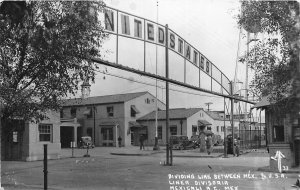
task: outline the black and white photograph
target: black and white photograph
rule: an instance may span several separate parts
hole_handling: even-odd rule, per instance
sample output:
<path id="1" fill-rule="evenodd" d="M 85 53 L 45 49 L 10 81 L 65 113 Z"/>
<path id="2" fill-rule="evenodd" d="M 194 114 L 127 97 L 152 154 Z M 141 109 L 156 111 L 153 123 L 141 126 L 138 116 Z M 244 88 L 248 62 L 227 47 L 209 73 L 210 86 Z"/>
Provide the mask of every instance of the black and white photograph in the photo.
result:
<path id="1" fill-rule="evenodd" d="M 0 0 L 0 190 L 188 190 L 300 190 L 300 0 L 279 1 L 249 0 L 155 0 L 39 1 L 35 0 L 17 1 Z"/>

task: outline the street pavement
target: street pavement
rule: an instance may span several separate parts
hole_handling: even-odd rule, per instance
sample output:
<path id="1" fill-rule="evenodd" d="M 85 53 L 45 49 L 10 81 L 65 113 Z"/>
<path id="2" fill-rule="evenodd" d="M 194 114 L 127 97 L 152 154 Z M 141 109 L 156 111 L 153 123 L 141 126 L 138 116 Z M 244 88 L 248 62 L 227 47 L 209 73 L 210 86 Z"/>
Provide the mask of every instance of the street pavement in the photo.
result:
<path id="1" fill-rule="evenodd" d="M 56 189 L 97 190 L 125 190 L 156 189 L 160 190 L 169 189 L 179 189 L 186 190 L 190 189 L 213 190 L 225 190 L 238 189 L 242 190 L 267 189 L 298 189 L 291 187 L 300 175 L 291 173 L 285 174 L 278 174 L 260 170 L 262 168 L 267 168 L 269 161 L 268 154 L 264 151 L 248 152 L 238 157 L 234 157 L 228 154 L 228 158 L 223 158 L 222 154 L 217 152 L 207 155 L 207 153 L 200 153 L 199 149 L 182 151 L 176 150 L 173 151 L 173 166 L 168 166 L 164 165 L 166 158 L 165 147 L 161 147 L 160 151 L 153 151 L 152 147 L 148 147 L 144 150 L 139 150 L 139 147 L 128 147 L 124 148 L 108 147 L 97 147 L 88 151 L 89 157 L 82 157 L 87 153 L 87 149 L 74 149 L 73 154 L 71 149 L 63 149 L 61 153 L 61 160 L 48 160 L 48 189 L 58 190 Z M 2 161 L 2 185 L 5 190 L 16 189 L 43 189 L 43 161 L 28 162 Z"/>

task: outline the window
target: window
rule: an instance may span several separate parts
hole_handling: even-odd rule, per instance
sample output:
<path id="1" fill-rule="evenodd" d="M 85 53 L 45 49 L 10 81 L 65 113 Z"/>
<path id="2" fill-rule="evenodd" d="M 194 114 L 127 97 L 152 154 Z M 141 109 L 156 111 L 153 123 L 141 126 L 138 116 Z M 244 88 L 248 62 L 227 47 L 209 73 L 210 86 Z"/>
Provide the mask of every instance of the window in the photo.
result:
<path id="1" fill-rule="evenodd" d="M 76 114 L 77 110 L 76 108 L 71 108 L 70 113 L 72 118 L 76 118 Z"/>
<path id="2" fill-rule="evenodd" d="M 93 137 L 93 130 L 90 126 L 88 129 L 87 127 L 86 133 L 87 131 L 87 136 Z"/>
<path id="3" fill-rule="evenodd" d="M 159 131 L 157 131 L 158 135 L 158 139 L 162 139 L 162 126 L 158 126 L 157 130 Z"/>
<path id="4" fill-rule="evenodd" d="M 60 118 L 64 118 L 64 114 L 63 109 L 60 109 Z"/>
<path id="5" fill-rule="evenodd" d="M 221 132 L 224 132 L 224 126 L 221 126 Z"/>
<path id="6" fill-rule="evenodd" d="M 88 118 L 93 118 L 93 108 L 92 107 L 88 107 L 86 111 L 84 113 L 87 117 Z"/>
<path id="7" fill-rule="evenodd" d="M 112 106 L 108 106 L 110 107 L 107 107 L 107 111 L 108 117 L 113 117 L 114 115 L 114 110 Z"/>
<path id="8" fill-rule="evenodd" d="M 219 126 L 217 126 L 217 132 L 219 132 Z"/>
<path id="9" fill-rule="evenodd" d="M 40 124 L 39 127 L 39 141 L 46 141 L 51 142 L 52 140 L 52 124 Z"/>
<path id="10" fill-rule="evenodd" d="M 173 135 L 177 135 L 177 126 L 176 125 L 172 125 L 171 127 L 170 125 L 170 134 Z"/>
<path id="11" fill-rule="evenodd" d="M 211 127 L 207 127 L 207 130 L 211 130 L 212 128 Z"/>
<path id="12" fill-rule="evenodd" d="M 130 111 L 131 117 L 136 117 L 136 114 L 140 113 L 139 112 L 137 108 L 133 105 L 131 105 Z"/>
<path id="13" fill-rule="evenodd" d="M 18 142 L 18 132 L 17 131 L 13 131 L 13 142 L 16 143 Z"/>
<path id="14" fill-rule="evenodd" d="M 197 131 L 197 125 L 192 125 L 192 135 L 196 135 Z"/>
<path id="15" fill-rule="evenodd" d="M 273 126 L 273 141 L 276 142 L 283 142 L 284 140 L 284 126 L 282 125 L 277 125 Z"/>
<path id="16" fill-rule="evenodd" d="M 149 98 L 146 98 L 145 101 L 146 104 L 150 104 L 150 102 L 151 102 Z"/>

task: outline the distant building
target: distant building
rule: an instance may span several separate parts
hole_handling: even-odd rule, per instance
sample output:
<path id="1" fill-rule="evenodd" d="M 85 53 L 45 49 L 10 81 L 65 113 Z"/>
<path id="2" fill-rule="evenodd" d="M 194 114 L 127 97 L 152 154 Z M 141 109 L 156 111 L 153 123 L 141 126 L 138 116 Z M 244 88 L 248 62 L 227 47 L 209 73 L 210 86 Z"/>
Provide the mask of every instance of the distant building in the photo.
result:
<path id="1" fill-rule="evenodd" d="M 169 135 L 184 135 L 189 137 L 189 138 L 193 135 L 199 135 L 201 131 L 211 131 L 214 135 L 218 135 L 222 139 L 224 139 L 224 131 L 225 129 L 224 124 L 224 120 L 226 128 L 232 127 L 231 126 L 229 119 L 224 118 L 224 112 L 210 111 L 206 111 L 202 108 L 177 108 L 169 110 L 169 131 L 170 129 Z M 156 128 L 155 123 L 155 117 L 156 119 L 155 111 L 137 119 L 138 124 L 147 128 L 149 134 L 147 143 L 150 145 L 154 145 L 155 132 Z M 158 111 L 158 130 L 157 128 L 159 143 L 163 146 L 166 142 L 166 110 Z M 238 133 L 238 123 L 235 122 L 235 133 Z M 231 134 L 231 130 L 229 134 L 227 131 L 227 135 Z"/>
<path id="2" fill-rule="evenodd" d="M 291 108 L 292 106 L 288 108 L 289 103 L 291 104 L 292 101 L 283 100 L 279 103 L 270 103 L 267 97 L 264 97 L 260 102 L 256 104 L 253 108 L 261 109 L 265 110 L 265 121 L 267 138 L 267 145 L 269 150 L 270 158 L 270 169 L 275 172 L 287 170 L 291 169 L 293 167 L 300 167 L 300 125 L 299 112 Z M 281 164 L 281 168 L 278 168 L 278 159 L 280 159 Z M 284 155 L 284 158 L 281 156 Z"/>
<path id="3" fill-rule="evenodd" d="M 80 125 L 69 125 L 65 124 L 60 130 L 61 134 L 61 141 L 62 147 L 68 147 L 71 141 L 78 142 L 81 136 L 91 136 L 96 146 L 117 146 L 117 140 L 120 135 L 121 139 L 121 146 L 128 146 L 138 142 L 138 134 L 141 133 L 147 134 L 147 130 L 144 129 L 136 123 L 136 119 L 149 113 L 156 109 L 156 98 L 148 92 L 139 92 L 137 93 L 132 93 L 111 95 L 103 96 L 89 97 L 85 99 L 80 99 L 82 98 L 65 100 L 63 104 L 63 108 L 61 111 L 61 121 L 67 121 L 76 118 L 76 119 Z M 158 99 L 157 106 L 160 110 L 165 109 L 165 105 Z"/>
<path id="4" fill-rule="evenodd" d="M 189 138 L 193 135 L 199 134 L 199 127 L 203 125 L 203 130 L 207 128 L 207 126 L 211 125 L 210 123 L 204 120 L 200 120 L 200 112 L 204 109 L 200 108 L 188 108 L 190 109 L 182 108 L 178 108 L 176 109 L 169 109 L 169 135 L 184 135 L 189 137 Z M 155 127 L 156 119 L 156 115 L 155 111 L 154 111 L 144 116 L 139 118 L 137 121 L 141 126 L 145 126 L 148 131 L 148 142 L 147 140 L 148 145 L 154 145 L 154 141 L 156 132 L 156 125 Z M 157 112 L 157 121 L 158 119 L 157 129 L 159 144 L 164 146 L 166 143 L 166 110 L 162 110 Z"/>
<path id="5" fill-rule="evenodd" d="M 42 160 L 44 151 L 43 149 L 43 145 L 46 144 L 48 145 L 48 159 L 56 159 L 60 157 L 61 144 L 60 143 L 60 122 L 59 113 L 54 111 L 50 111 L 46 114 L 49 119 L 38 122 L 39 123 L 25 121 L 21 119 L 17 119 L 2 121 L 2 126 L 6 126 L 2 128 L 1 149 L 1 160 L 22 160 L 27 161 Z"/>

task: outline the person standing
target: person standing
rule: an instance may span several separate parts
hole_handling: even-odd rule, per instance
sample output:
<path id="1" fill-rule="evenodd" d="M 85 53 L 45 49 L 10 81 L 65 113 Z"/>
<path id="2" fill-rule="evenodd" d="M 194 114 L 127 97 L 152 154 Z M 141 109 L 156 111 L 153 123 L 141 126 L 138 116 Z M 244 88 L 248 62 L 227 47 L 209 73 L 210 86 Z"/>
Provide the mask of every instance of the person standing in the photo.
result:
<path id="1" fill-rule="evenodd" d="M 208 135 L 206 141 L 206 146 L 208 155 L 210 155 L 212 151 L 212 139 L 211 135 Z"/>
<path id="2" fill-rule="evenodd" d="M 240 151 L 239 146 L 240 142 L 240 138 L 238 136 L 238 139 L 234 139 L 234 145 L 235 151 L 234 149 L 234 154 L 236 154 L 237 158 L 240 154 Z"/>
<path id="3" fill-rule="evenodd" d="M 145 139 L 143 134 L 141 134 L 139 139 L 140 143 L 140 150 L 145 150 L 144 145 L 144 141 Z"/>
<path id="4" fill-rule="evenodd" d="M 118 146 L 121 147 L 121 145 L 122 139 L 120 135 L 118 138 Z"/>

